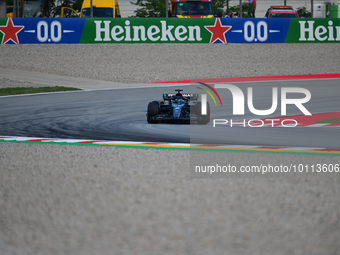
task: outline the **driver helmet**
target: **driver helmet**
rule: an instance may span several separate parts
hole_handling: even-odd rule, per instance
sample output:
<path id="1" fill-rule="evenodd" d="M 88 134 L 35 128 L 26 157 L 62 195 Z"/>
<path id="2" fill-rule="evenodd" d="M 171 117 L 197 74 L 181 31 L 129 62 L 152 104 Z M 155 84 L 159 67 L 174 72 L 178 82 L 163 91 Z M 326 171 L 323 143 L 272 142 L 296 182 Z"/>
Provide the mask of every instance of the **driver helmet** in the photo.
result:
<path id="1" fill-rule="evenodd" d="M 178 99 L 182 99 L 183 97 L 183 95 L 179 92 L 177 93 L 176 94 L 175 98 Z"/>

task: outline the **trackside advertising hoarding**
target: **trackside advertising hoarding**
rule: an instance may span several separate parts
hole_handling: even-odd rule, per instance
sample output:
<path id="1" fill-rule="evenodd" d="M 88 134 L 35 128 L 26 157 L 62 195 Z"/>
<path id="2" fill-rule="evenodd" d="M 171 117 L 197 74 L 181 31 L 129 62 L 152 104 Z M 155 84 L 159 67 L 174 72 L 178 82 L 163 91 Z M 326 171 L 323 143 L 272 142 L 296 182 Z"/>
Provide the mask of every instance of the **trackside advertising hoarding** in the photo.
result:
<path id="1" fill-rule="evenodd" d="M 285 43 L 305 43 L 307 42 L 312 43 L 340 43 L 340 19 L 291 19 L 290 24 L 286 38 Z"/>
<path id="2" fill-rule="evenodd" d="M 111 43 L 225 43 L 314 43 L 319 42 L 336 43 L 340 42 L 340 19 L 245 19 L 226 19 L 222 18 L 202 19 L 146 18 L 97 19 L 73 18 L 0 18 L 0 38 L 1 44 L 36 44 L 41 43 L 45 44 Z"/>

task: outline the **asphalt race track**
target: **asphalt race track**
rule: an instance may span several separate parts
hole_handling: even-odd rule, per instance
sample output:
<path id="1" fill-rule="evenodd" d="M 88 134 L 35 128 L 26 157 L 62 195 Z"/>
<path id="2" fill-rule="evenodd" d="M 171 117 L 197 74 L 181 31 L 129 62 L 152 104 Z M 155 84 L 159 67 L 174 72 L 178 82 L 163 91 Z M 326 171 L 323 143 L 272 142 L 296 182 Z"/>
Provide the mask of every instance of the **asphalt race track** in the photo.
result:
<path id="1" fill-rule="evenodd" d="M 340 199 L 339 178 L 323 173 L 276 176 L 228 178 L 193 176 L 191 169 L 197 164 L 195 155 L 205 154 L 199 159 L 215 165 L 223 161 L 230 165 L 269 166 L 292 165 L 310 167 L 320 165 L 335 169 L 335 164 L 339 164 L 339 154 L 330 153 L 314 154 L 280 151 L 268 147 L 266 152 L 215 151 L 172 149 L 160 149 L 108 146 L 93 146 L 87 143 L 78 146 L 73 143 L 6 141 L 2 139 L 0 146 L 0 255 L 39 255 L 94 255 L 160 255 L 186 254 L 191 255 L 224 254 L 266 255 L 281 254 L 340 254 Z M 327 147 L 338 147 L 339 127 L 307 128 L 250 128 L 221 126 L 214 130 L 211 126 L 146 124 L 146 104 L 152 100 L 160 100 L 163 93 L 173 91 L 178 87 L 164 87 L 127 89 L 132 86 L 160 86 L 148 82 L 235 77 L 323 74 L 338 74 L 340 65 L 339 44 L 312 44 L 257 44 L 231 45 L 181 44 L 53 45 L 1 45 L 0 64 L 0 88 L 40 86 L 65 86 L 97 90 L 54 94 L 0 97 L 0 135 L 111 140 L 160 141 L 186 142 L 197 140 L 215 143 L 244 144 L 267 144 Z M 244 91 L 249 86 L 254 87 L 254 107 L 267 110 L 271 104 L 270 86 L 307 87 L 313 97 L 306 107 L 312 114 L 329 111 L 339 112 L 339 80 L 318 81 L 272 82 L 237 84 Z M 213 118 L 231 119 L 231 93 L 220 91 L 224 108 L 210 102 Z M 288 107 L 288 115 L 301 114 L 297 107 Z M 254 118 L 245 107 L 245 118 Z M 218 132 L 224 133 L 217 140 Z M 276 111 L 273 116 L 282 115 Z"/>
<path id="2" fill-rule="evenodd" d="M 0 107 L 7 110 L 0 110 L 0 125 L 1 135 L 34 137 L 84 139 L 103 140 L 163 142 L 186 142 L 216 144 L 311 147 L 340 148 L 340 143 L 333 137 L 340 137 L 340 127 L 300 127 L 292 128 L 274 127 L 252 128 L 220 126 L 212 131 L 212 122 L 205 126 L 163 124 L 153 125 L 146 123 L 146 110 L 148 102 L 155 100 L 162 100 L 162 93 L 172 93 L 177 87 L 147 87 L 143 88 L 88 91 L 35 95 L 0 97 Z M 302 87 L 307 89 L 311 92 L 312 98 L 305 106 L 312 113 L 339 111 L 339 105 L 340 91 L 335 87 L 339 85 L 339 79 L 329 79 L 331 80 L 286 81 L 272 82 L 234 83 L 246 94 L 247 87 L 254 87 L 254 104 L 257 109 L 268 109 L 271 104 L 271 87 Z M 231 110 L 226 112 L 224 108 L 214 106 L 211 101 L 211 119 L 241 119 L 232 115 L 232 100 L 230 92 L 221 92 L 222 103 Z M 287 115 L 303 114 L 296 106 L 288 106 Z M 245 106 L 245 119 L 253 119 L 253 116 Z M 177 86 L 187 92 L 191 86 Z M 271 116 L 280 116 L 279 107 Z M 209 132 L 209 136 L 201 135 Z"/>

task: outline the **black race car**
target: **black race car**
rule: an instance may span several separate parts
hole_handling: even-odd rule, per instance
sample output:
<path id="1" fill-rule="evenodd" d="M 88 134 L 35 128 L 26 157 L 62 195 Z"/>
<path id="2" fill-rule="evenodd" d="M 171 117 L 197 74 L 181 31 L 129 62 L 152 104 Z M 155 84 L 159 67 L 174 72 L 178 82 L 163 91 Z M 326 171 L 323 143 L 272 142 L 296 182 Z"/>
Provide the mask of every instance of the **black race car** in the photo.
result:
<path id="1" fill-rule="evenodd" d="M 206 114 L 204 115 L 201 114 L 201 109 L 202 107 L 201 102 L 198 102 L 199 94 L 181 93 L 182 90 L 178 89 L 176 94 L 172 93 L 167 94 L 163 94 L 163 101 L 153 101 L 148 104 L 147 111 L 147 119 L 148 123 L 168 122 L 177 123 L 189 123 L 206 124 L 210 122 L 210 108 L 209 103 L 207 103 L 206 110 Z"/>

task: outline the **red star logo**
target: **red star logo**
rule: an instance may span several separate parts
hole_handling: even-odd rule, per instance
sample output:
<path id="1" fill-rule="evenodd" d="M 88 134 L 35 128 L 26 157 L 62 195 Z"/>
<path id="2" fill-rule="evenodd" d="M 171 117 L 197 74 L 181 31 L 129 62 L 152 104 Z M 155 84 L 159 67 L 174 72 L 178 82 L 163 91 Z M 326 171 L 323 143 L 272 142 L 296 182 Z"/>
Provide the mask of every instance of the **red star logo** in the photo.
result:
<path id="1" fill-rule="evenodd" d="M 214 26 L 205 26 L 206 29 L 212 34 L 211 37 L 210 43 L 214 43 L 217 39 L 220 39 L 222 42 L 226 44 L 227 42 L 225 36 L 223 35 L 233 27 L 231 26 L 227 26 L 223 25 L 222 27 L 221 22 L 219 18 L 217 18 Z"/>
<path id="2" fill-rule="evenodd" d="M 1 44 L 5 44 L 6 43 L 10 40 L 12 40 L 14 43 L 19 44 L 18 38 L 17 35 L 24 27 L 25 26 L 14 26 L 11 18 L 10 17 L 7 21 L 7 22 L 6 26 L 0 26 L 0 31 L 3 35 L 3 38 Z"/>

